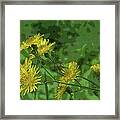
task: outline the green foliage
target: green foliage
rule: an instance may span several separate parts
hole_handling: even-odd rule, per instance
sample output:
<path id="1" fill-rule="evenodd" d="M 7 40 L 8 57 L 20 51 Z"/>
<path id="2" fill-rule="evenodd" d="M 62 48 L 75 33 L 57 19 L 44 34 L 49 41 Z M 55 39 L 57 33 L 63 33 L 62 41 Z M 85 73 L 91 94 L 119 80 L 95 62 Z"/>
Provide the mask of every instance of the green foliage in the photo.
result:
<path id="1" fill-rule="evenodd" d="M 35 46 L 33 46 L 33 51 L 31 52 L 37 56 L 33 59 L 33 64 L 39 67 L 41 71 L 43 84 L 39 85 L 38 84 L 38 88 L 36 92 L 26 94 L 25 96 L 21 96 L 22 101 L 23 100 L 43 100 L 47 99 L 49 100 L 53 100 L 55 95 L 56 89 L 59 83 L 55 82 L 55 80 L 58 81 L 60 76 L 61 68 L 67 63 L 72 61 L 76 61 L 78 63 L 80 71 L 80 75 L 76 81 L 69 83 L 73 84 L 78 86 L 66 85 L 68 86 L 64 94 L 62 99 L 65 100 L 96 100 L 100 99 L 100 75 L 91 70 L 90 67 L 94 64 L 100 64 L 100 58 L 99 60 L 100 50 L 100 21 L 98 20 L 21 20 L 20 23 L 20 36 L 21 42 L 25 41 L 29 37 L 39 33 L 44 34 L 44 38 L 49 39 L 50 43 L 55 42 L 55 46 L 54 51 L 50 54 L 52 55 L 45 54 L 45 58 L 39 58 L 37 55 Z M 20 53 L 20 63 L 23 64 L 25 60 L 25 59 L 29 57 L 31 51 L 29 49 L 22 50 Z M 47 98 L 46 96 L 47 93 Z"/>

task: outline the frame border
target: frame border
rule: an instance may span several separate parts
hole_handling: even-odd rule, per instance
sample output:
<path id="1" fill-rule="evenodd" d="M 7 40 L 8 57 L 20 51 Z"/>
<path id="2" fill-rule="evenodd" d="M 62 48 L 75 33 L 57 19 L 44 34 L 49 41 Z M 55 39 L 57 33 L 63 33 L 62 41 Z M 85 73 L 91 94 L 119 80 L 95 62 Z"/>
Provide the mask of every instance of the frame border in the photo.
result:
<path id="1" fill-rule="evenodd" d="M 120 5 L 120 1 L 118 0 L 98 0 L 78 0 L 76 1 L 72 0 L 64 1 L 50 0 L 46 0 L 44 1 L 2 1 L 1 4 L 1 21 L 0 19 L 1 25 L 1 34 L 0 32 L 1 39 L 0 44 L 1 48 L 0 55 L 1 59 L 0 60 L 0 88 L 1 86 L 0 93 L 0 119 L 114 119 L 119 120 L 120 116 L 119 95 L 119 74 L 119 60 L 120 58 L 119 53 L 120 49 L 119 47 L 119 43 L 120 35 L 119 37 L 120 31 L 119 32 L 120 24 Z M 115 5 L 115 115 L 5 115 L 5 5 Z"/>

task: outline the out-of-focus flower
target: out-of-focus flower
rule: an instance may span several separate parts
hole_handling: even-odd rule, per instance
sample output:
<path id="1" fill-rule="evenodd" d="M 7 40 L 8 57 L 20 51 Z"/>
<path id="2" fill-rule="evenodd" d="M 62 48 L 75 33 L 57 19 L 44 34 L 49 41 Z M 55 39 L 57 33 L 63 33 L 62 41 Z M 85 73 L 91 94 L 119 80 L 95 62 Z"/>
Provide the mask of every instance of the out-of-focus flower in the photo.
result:
<path id="1" fill-rule="evenodd" d="M 100 73 L 100 64 L 95 64 L 91 66 L 92 71 L 94 71 L 96 73 Z"/>

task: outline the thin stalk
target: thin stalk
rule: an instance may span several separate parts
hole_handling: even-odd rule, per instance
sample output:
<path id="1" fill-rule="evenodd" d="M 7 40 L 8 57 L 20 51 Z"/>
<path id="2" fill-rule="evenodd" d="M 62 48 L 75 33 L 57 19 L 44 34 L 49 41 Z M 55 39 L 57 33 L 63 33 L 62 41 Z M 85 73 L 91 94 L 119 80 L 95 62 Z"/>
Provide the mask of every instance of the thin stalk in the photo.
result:
<path id="1" fill-rule="evenodd" d="M 54 63 L 56 62 L 54 60 L 49 57 L 48 57 L 51 62 L 53 62 L 54 66 L 54 69 L 56 66 L 57 70 L 58 70 L 57 73 L 61 74 L 59 71 L 58 73 L 59 69 L 57 63 Z M 57 66 L 54 65 L 56 64 L 57 65 Z"/>
<path id="2" fill-rule="evenodd" d="M 34 92 L 34 100 L 36 100 L 36 92 Z"/>
<path id="3" fill-rule="evenodd" d="M 82 88 L 89 89 L 93 90 L 100 91 L 99 89 L 91 88 L 84 86 L 77 85 L 75 84 L 66 83 L 55 80 L 52 81 L 54 82 L 64 84 L 74 86 Z"/>
<path id="4" fill-rule="evenodd" d="M 45 82 L 44 80 L 45 86 L 46 98 L 48 101 L 48 88 L 46 78 L 46 71 L 45 74 Z"/>
<path id="5" fill-rule="evenodd" d="M 74 100 L 73 99 L 72 97 L 74 96 L 70 93 L 69 92 L 70 98 L 70 100 Z"/>
<path id="6" fill-rule="evenodd" d="M 97 84 L 86 78 L 82 76 L 79 76 L 82 78 L 90 82 L 96 86 L 99 87 Z"/>
<path id="7" fill-rule="evenodd" d="M 52 79 L 55 79 L 47 69 L 42 65 L 41 65 L 44 69 L 50 76 Z"/>
<path id="8" fill-rule="evenodd" d="M 58 81 L 54 80 L 53 82 L 64 84 L 74 86 L 82 88 L 87 89 L 93 90 L 100 91 L 99 89 L 91 88 L 85 86 L 72 84 L 66 83 L 65 83 Z"/>
<path id="9" fill-rule="evenodd" d="M 80 82 L 76 79 L 74 79 L 77 83 L 81 86 Z"/>

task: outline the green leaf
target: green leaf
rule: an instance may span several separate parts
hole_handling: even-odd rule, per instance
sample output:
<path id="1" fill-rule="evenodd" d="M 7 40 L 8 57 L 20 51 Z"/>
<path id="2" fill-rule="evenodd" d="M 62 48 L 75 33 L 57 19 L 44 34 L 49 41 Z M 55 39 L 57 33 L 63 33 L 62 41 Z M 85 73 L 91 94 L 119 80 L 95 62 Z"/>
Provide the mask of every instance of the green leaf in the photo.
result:
<path id="1" fill-rule="evenodd" d="M 26 58 L 23 54 L 20 54 L 20 63 L 23 63 Z"/>

